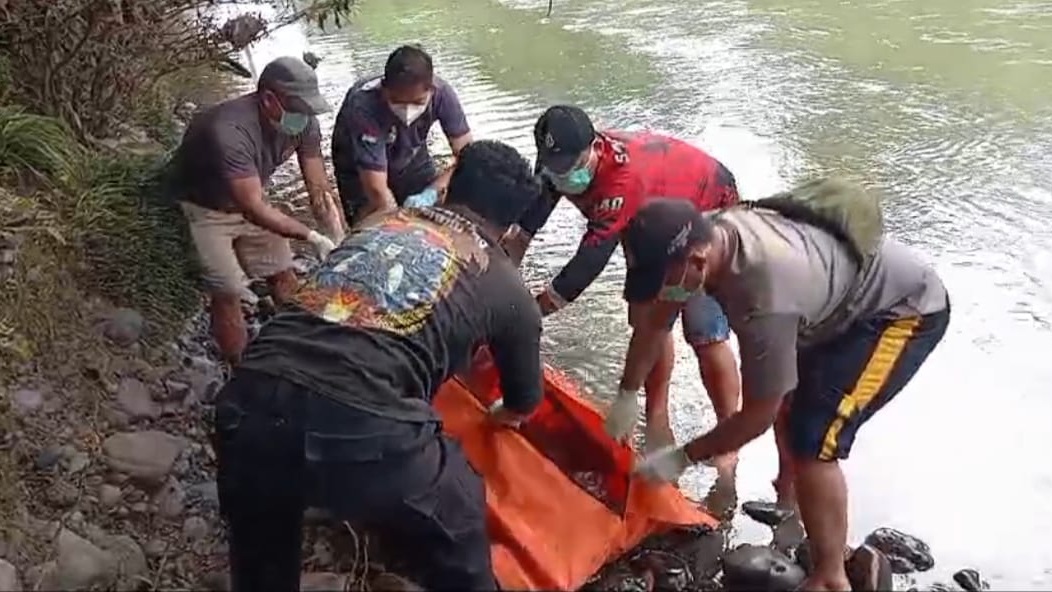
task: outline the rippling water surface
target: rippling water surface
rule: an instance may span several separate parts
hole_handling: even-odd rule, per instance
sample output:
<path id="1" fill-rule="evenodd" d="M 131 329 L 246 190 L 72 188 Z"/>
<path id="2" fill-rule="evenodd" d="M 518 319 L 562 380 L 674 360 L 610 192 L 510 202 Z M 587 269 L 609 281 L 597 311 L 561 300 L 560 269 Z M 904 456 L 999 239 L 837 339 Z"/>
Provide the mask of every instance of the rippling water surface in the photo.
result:
<path id="1" fill-rule="evenodd" d="M 1052 460 L 1051 398 L 1052 228 L 1052 3 L 1036 1 L 968 0 L 829 2 L 814 0 L 714 0 L 556 1 L 553 16 L 545 19 L 546 0 L 379 0 L 366 2 L 354 26 L 340 31 L 289 30 L 253 53 L 258 66 L 277 55 L 309 49 L 325 58 L 318 69 L 326 94 L 336 106 L 355 77 L 380 71 L 387 53 L 402 41 L 421 41 L 435 55 L 438 72 L 456 86 L 477 137 L 502 139 L 532 158 L 531 127 L 543 108 L 554 101 L 572 101 L 587 107 L 604 126 L 659 128 L 692 140 L 721 158 L 735 172 L 746 199 L 780 190 L 805 173 L 846 174 L 886 192 L 890 231 L 934 262 L 950 290 L 955 315 L 947 338 L 907 389 L 862 432 L 847 470 L 851 492 L 852 543 L 877 526 L 890 525 L 919 535 L 933 546 L 938 566 L 919 580 L 943 579 L 959 567 L 977 567 L 998 589 L 1048 589 L 1052 584 Z M 603 275 L 577 303 L 545 322 L 546 353 L 604 399 L 614 391 L 629 334 L 619 290 L 625 267 L 619 253 Z M 526 263 L 528 280 L 538 284 L 551 277 L 573 253 L 585 223 L 575 211 L 563 204 L 535 243 Z M 673 389 L 674 429 L 685 440 L 712 426 L 714 419 L 688 348 L 680 340 Z M 738 498 L 769 498 L 776 459 L 769 434 L 744 449 L 739 470 Z M 683 483 L 699 499 L 714 480 L 709 469 L 692 469 Z M 767 530 L 738 518 L 735 525 L 741 540 L 765 541 Z"/>

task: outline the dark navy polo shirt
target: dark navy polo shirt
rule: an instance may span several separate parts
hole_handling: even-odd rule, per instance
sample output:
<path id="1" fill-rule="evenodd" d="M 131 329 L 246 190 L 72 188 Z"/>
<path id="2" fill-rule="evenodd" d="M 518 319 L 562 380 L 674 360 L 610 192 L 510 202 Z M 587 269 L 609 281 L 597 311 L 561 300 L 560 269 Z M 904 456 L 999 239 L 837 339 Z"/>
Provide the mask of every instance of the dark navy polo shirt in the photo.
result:
<path id="1" fill-rule="evenodd" d="M 433 94 L 425 112 L 408 126 L 392 112 L 382 94 L 380 86 L 381 76 L 358 80 L 348 92 L 337 115 L 334 128 L 334 148 L 338 153 L 336 166 L 375 171 L 387 171 L 389 175 L 396 175 L 408 168 L 420 151 L 425 150 L 430 129 L 437 120 L 448 138 L 455 138 L 468 133 L 470 129 L 458 97 L 452 87 L 441 78 L 435 77 Z"/>

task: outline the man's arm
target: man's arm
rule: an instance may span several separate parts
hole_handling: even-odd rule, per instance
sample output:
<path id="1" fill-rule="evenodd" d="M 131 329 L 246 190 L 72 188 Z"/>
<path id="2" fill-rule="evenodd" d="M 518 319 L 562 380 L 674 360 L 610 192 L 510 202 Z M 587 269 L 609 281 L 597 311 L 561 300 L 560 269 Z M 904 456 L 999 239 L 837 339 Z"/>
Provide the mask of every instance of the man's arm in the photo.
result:
<path id="1" fill-rule="evenodd" d="M 351 150 L 354 157 L 354 164 L 358 170 L 362 187 L 368 202 L 359 216 L 363 216 L 376 211 L 385 211 L 397 208 L 397 202 L 388 185 L 388 169 L 386 132 L 364 112 L 358 112 L 351 116 L 346 132 L 351 144 Z"/>
<path id="2" fill-rule="evenodd" d="M 472 141 L 471 131 L 458 96 L 453 87 L 443 82 L 438 87 L 433 99 L 437 118 L 449 143 L 455 161 L 461 150 Z M 454 165 L 450 165 L 447 169 L 440 174 L 431 185 L 438 193 L 440 198 L 444 198 Z"/>
<path id="3" fill-rule="evenodd" d="M 249 222 L 287 238 L 306 239 L 311 231 L 308 227 L 270 205 L 264 198 L 262 182 L 253 157 L 255 148 L 239 129 L 231 127 L 219 129 L 211 140 L 228 186 L 231 200 Z"/>
<path id="4" fill-rule="evenodd" d="M 550 314 L 572 302 L 594 281 L 603 270 L 618 245 L 620 232 L 626 227 L 630 219 L 629 210 L 622 195 L 600 198 L 589 213 L 588 227 L 576 253 L 539 297 L 538 301 L 544 315 Z"/>
<path id="5" fill-rule="evenodd" d="M 685 445 L 686 456 L 693 462 L 700 462 L 738 449 L 762 434 L 773 425 L 784 397 L 795 389 L 798 381 L 797 368 L 797 337 L 799 317 L 794 315 L 770 315 L 751 319 L 741 331 L 737 331 L 742 362 L 743 404 L 741 409 L 711 431 Z"/>
<path id="6" fill-rule="evenodd" d="M 657 301 L 650 303 L 631 303 L 629 311 L 629 323 L 633 330 L 627 352 L 622 376 L 619 386 L 620 391 L 638 392 L 643 386 L 646 379 L 660 355 L 661 347 L 658 346 L 671 330 L 667 321 L 682 308 L 683 304 Z"/>
<path id="7" fill-rule="evenodd" d="M 297 152 L 298 161 L 307 191 L 310 206 L 313 216 L 323 231 L 336 242 L 340 242 L 345 234 L 343 211 L 334 197 L 322 157 L 320 129 L 316 118 L 312 118 L 311 125 L 301 139 Z"/>
<path id="8" fill-rule="evenodd" d="M 499 373 L 504 409 L 523 417 L 528 416 L 541 401 L 543 392 L 543 367 L 540 356 L 540 337 L 542 329 L 542 319 L 536 306 L 516 275 L 512 280 L 518 285 L 507 288 L 520 293 L 512 305 L 499 310 L 495 331 L 489 342 L 490 350 Z"/>

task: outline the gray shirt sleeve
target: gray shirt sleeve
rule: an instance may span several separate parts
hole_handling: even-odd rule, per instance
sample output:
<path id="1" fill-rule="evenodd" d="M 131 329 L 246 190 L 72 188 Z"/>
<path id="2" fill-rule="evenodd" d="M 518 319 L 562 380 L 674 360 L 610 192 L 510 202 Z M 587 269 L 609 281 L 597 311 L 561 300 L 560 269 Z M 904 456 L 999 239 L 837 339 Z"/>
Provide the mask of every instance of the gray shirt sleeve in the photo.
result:
<path id="1" fill-rule="evenodd" d="M 454 90 L 449 84 L 442 84 L 437 90 L 435 98 L 435 113 L 447 138 L 457 138 L 471 131 L 458 96 Z"/>
<path id="2" fill-rule="evenodd" d="M 794 390 L 798 384 L 797 361 L 797 342 L 800 318 L 796 315 L 784 314 L 766 314 L 752 317 L 740 327 L 735 328 L 739 344 L 743 390 L 743 396 L 749 398 L 769 398 L 783 396 Z"/>
<path id="3" fill-rule="evenodd" d="M 320 125 L 316 117 L 311 117 L 310 121 L 306 130 L 301 134 L 297 148 L 297 154 L 301 157 L 322 157 Z"/>
<path id="4" fill-rule="evenodd" d="M 256 161 L 256 147 L 245 130 L 233 125 L 225 125 L 213 130 L 209 138 L 224 178 L 232 180 L 253 177 L 261 177 Z"/>

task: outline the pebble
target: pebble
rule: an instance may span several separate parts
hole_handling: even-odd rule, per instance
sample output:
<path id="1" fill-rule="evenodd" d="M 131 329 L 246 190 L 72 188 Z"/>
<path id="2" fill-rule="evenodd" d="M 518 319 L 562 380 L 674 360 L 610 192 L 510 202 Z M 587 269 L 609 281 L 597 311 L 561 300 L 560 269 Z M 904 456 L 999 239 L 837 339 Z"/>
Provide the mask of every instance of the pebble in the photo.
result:
<path id="1" fill-rule="evenodd" d="M 161 416 L 161 406 L 154 400 L 149 388 L 146 384 L 135 378 L 124 377 L 120 382 L 116 397 L 121 410 L 132 420 L 145 419 L 155 419 Z"/>
<path id="2" fill-rule="evenodd" d="M 19 415 L 29 415 L 40 409 L 44 404 L 44 397 L 41 391 L 30 389 L 21 389 L 14 392 L 11 396 L 12 409 Z"/>
<path id="3" fill-rule="evenodd" d="M 137 311 L 127 308 L 117 308 L 107 319 L 103 330 L 104 336 L 119 346 L 126 347 L 136 343 L 141 338 L 145 325 L 144 317 Z"/>
<path id="4" fill-rule="evenodd" d="M 81 452 L 77 452 L 69 459 L 67 469 L 70 474 L 75 474 L 80 472 L 87 468 L 90 464 L 91 460 L 88 454 Z"/>
<path id="5" fill-rule="evenodd" d="M 167 476 L 180 453 L 185 449 L 187 444 L 185 440 L 160 431 L 150 430 L 138 432 L 126 432 L 112 435 L 102 443 L 107 462 L 113 470 L 127 473 L 133 477 L 145 480 L 159 481 Z"/>
<path id="6" fill-rule="evenodd" d="M 207 537 L 211 530 L 209 524 L 204 518 L 197 516 L 191 516 L 184 521 L 183 528 L 183 534 L 186 539 L 191 542 L 196 542 Z"/>
<path id="7" fill-rule="evenodd" d="M 55 446 L 51 446 L 42 450 L 37 456 L 34 461 L 34 465 L 38 470 L 47 471 L 58 463 L 62 458 L 62 448 Z"/>
<path id="8" fill-rule="evenodd" d="M 74 505 L 79 497 L 79 492 L 78 488 L 64 480 L 56 478 L 48 488 L 45 495 L 49 504 L 60 509 L 68 508 Z"/>
<path id="9" fill-rule="evenodd" d="M 56 558 L 53 569 L 43 569 L 42 578 L 39 585 L 39 589 L 62 590 L 77 590 L 108 587 L 114 583 L 117 573 L 117 560 L 112 554 L 99 548 L 89 541 L 67 529 L 63 529 L 59 532 L 55 545 Z"/>
<path id="10" fill-rule="evenodd" d="M 865 538 L 865 542 L 882 552 L 888 557 L 894 573 L 904 574 L 927 571 L 934 567 L 935 562 L 929 546 L 924 542 L 913 536 L 891 528 L 884 527 L 877 529 Z"/>
<path id="11" fill-rule="evenodd" d="M 193 485 L 188 488 L 187 495 L 188 502 L 192 505 L 199 507 L 205 510 L 218 510 L 219 506 L 219 499 L 217 485 L 215 481 L 208 481 Z"/>
<path id="12" fill-rule="evenodd" d="M 168 543 L 159 539 L 151 539 L 145 547 L 145 553 L 148 558 L 155 559 L 160 557 L 168 550 Z"/>
<path id="13" fill-rule="evenodd" d="M 749 501 L 742 504 L 742 510 L 746 515 L 760 523 L 773 527 L 781 524 L 793 515 L 793 511 L 782 507 L 773 502 L 763 501 Z"/>
<path id="14" fill-rule="evenodd" d="M 7 592 L 22 592 L 22 585 L 15 567 L 10 563 L 0 558 L 0 591 Z"/>
<path id="15" fill-rule="evenodd" d="M 167 483 L 161 488 L 154 497 L 153 502 L 157 507 L 157 512 L 160 516 L 171 519 L 180 516 L 183 512 L 185 505 L 186 494 L 180 482 L 174 479 L 169 479 Z"/>

